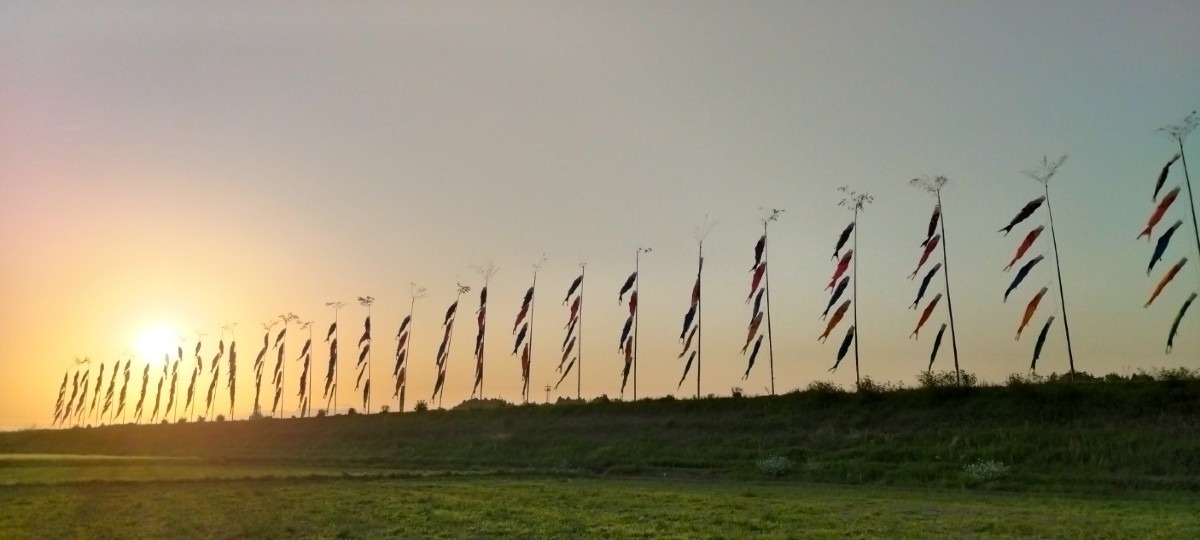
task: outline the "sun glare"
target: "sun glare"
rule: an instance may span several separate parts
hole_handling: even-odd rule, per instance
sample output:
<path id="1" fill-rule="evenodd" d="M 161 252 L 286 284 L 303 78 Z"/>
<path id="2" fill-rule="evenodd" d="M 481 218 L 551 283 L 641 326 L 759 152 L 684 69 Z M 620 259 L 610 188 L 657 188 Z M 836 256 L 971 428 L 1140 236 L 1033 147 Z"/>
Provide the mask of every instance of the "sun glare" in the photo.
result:
<path id="1" fill-rule="evenodd" d="M 143 330 L 137 340 L 137 350 L 140 357 L 147 360 L 156 361 L 174 350 L 178 341 L 177 332 L 173 329 L 165 325 L 156 325 Z"/>

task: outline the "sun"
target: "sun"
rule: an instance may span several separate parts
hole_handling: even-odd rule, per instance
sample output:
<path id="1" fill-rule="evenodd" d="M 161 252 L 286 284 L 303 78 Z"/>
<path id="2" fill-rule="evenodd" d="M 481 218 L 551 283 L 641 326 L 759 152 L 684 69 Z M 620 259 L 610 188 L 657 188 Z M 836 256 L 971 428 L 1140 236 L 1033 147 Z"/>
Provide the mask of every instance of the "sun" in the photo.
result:
<path id="1" fill-rule="evenodd" d="M 136 346 L 139 356 L 147 360 L 156 361 L 165 354 L 170 354 L 176 347 L 178 343 L 178 333 L 168 325 L 159 324 L 145 329 L 138 336 Z"/>

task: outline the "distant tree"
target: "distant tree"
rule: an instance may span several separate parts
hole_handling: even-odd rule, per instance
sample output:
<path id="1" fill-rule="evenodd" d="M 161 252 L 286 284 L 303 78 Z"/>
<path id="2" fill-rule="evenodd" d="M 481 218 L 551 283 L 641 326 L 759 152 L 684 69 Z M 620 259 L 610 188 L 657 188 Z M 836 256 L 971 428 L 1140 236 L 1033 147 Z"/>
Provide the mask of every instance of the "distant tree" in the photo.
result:
<path id="1" fill-rule="evenodd" d="M 379 412 L 383 414 L 390 412 L 390 406 L 388 405 L 382 405 Z"/>
<path id="2" fill-rule="evenodd" d="M 350 409 L 349 407 L 347 414 L 352 416 L 358 414 L 357 410 L 355 408 L 351 407 Z"/>
<path id="3" fill-rule="evenodd" d="M 414 412 L 424 412 L 428 410 L 428 403 L 424 400 L 418 400 L 414 407 Z"/>
<path id="4" fill-rule="evenodd" d="M 226 416 L 223 414 L 218 414 L 216 417 L 215 421 L 219 422 L 223 422 L 226 421 Z"/>

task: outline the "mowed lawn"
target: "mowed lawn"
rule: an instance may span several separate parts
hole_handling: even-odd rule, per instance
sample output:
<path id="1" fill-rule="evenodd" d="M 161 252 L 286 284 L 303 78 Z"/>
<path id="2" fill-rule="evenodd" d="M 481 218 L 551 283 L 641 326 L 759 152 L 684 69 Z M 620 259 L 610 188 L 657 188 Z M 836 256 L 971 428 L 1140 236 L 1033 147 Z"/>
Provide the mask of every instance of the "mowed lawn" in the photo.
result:
<path id="1" fill-rule="evenodd" d="M 814 484 L 549 477 L 460 476 L 412 477 L 313 475 L 308 476 L 194 480 L 97 481 L 0 485 L 0 538 L 424 538 L 517 537 L 586 538 L 615 537 L 825 537 L 934 538 L 997 537 L 1200 538 L 1200 498 L 1188 495 L 1111 497 L 1005 493 L 969 490 L 938 490 Z"/>

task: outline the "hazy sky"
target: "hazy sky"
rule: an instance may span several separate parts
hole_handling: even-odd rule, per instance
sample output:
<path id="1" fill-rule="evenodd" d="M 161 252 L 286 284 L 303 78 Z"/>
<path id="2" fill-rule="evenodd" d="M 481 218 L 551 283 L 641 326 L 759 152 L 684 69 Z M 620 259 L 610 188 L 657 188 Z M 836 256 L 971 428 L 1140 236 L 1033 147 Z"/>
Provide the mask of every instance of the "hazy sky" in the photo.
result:
<path id="1" fill-rule="evenodd" d="M 3 2 L 0 12 L 0 427 L 48 424 L 59 383 L 77 355 L 111 363 L 156 324 L 177 329 L 189 349 L 201 331 L 209 359 L 222 324 L 239 322 L 239 417 L 250 412 L 252 363 L 264 321 L 291 310 L 323 330 L 333 318 L 324 302 L 376 296 L 375 407 L 390 396 L 392 337 L 409 304 L 409 282 L 429 287 L 429 296 L 417 304 L 408 402 L 430 397 L 441 314 L 453 300 L 455 283 L 482 284 L 472 265 L 493 263 L 486 395 L 519 400 L 519 366 L 512 352 L 511 323 L 540 256 L 548 258 L 539 280 L 532 396 L 553 379 L 567 314 L 561 297 L 585 260 L 584 395 L 618 394 L 621 359 L 616 347 L 625 312 L 615 299 L 639 245 L 654 248 L 642 258 L 639 395 L 673 394 L 682 369 L 677 338 L 695 270 L 695 228 L 713 222 L 705 246 L 704 393 L 763 392 L 769 383 L 765 355 L 742 382 L 750 269 L 764 206 L 787 210 L 771 229 L 771 289 L 777 389 L 785 392 L 822 379 L 852 386 L 853 362 L 829 374 L 846 322 L 820 345 L 833 243 L 852 215 L 837 206 L 841 184 L 877 196 L 859 224 L 859 328 L 863 374 L 910 384 L 926 364 L 943 308 L 914 341 L 913 270 L 934 200 L 906 184 L 914 176 L 941 174 L 951 179 L 943 194 L 961 366 L 993 382 L 1027 369 L 1038 329 L 1047 315 L 1059 315 L 1038 369 L 1065 372 L 1067 358 L 1052 264 L 1040 264 L 1006 304 L 1001 297 L 1013 274 L 1002 271 L 1025 231 L 1046 219 L 1041 212 L 1006 238 L 996 232 L 1042 187 L 1020 174 L 1045 156 L 1071 155 L 1051 184 L 1077 369 L 1099 374 L 1200 363 L 1200 311 L 1185 317 L 1173 355 L 1163 355 L 1167 331 L 1183 299 L 1200 285 L 1200 270 L 1185 199 L 1177 201 L 1154 235 L 1178 218 L 1186 221 L 1159 267 L 1145 275 L 1152 245 L 1135 239 L 1152 211 L 1153 180 L 1176 149 L 1157 129 L 1200 107 L 1199 3 L 1164 2 L 616 2 L 105 3 Z M 446 405 L 465 399 L 472 385 L 472 317 L 462 316 L 450 360 Z M 342 408 L 353 401 L 347 379 L 364 308 L 344 309 Z M 1164 270 L 1185 255 L 1194 260 L 1149 310 L 1141 307 Z M 1022 340 L 1012 339 L 1027 300 L 1043 285 L 1052 289 Z M 286 406 L 294 409 L 298 365 L 289 357 Z M 144 357 L 137 359 L 130 391 L 135 398 Z M 1193 173 L 1200 174 L 1200 148 L 1192 137 Z M 935 368 L 952 366 L 947 341 Z M 474 290 L 462 303 L 465 316 L 478 304 Z M 1184 181 L 1177 163 L 1167 189 Z M 1033 249 L 1052 260 L 1045 237 Z"/>

